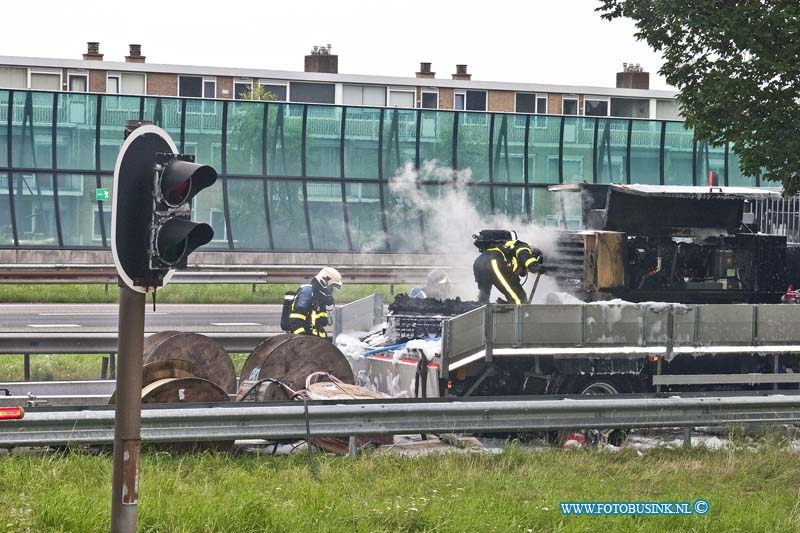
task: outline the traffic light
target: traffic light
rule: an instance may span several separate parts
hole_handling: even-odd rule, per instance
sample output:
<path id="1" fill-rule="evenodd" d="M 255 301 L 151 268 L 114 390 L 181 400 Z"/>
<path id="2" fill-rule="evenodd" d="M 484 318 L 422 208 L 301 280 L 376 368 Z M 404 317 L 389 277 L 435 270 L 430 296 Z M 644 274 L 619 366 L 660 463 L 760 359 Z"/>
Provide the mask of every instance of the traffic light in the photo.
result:
<path id="1" fill-rule="evenodd" d="M 150 268 L 154 270 L 176 268 L 186 268 L 188 255 L 197 248 L 211 241 L 214 235 L 213 229 L 209 225 L 190 221 L 191 200 L 197 193 L 213 184 L 218 176 L 211 166 L 194 163 L 194 157 L 167 153 L 157 153 L 153 186 L 155 193 L 150 248 Z"/>
<path id="2" fill-rule="evenodd" d="M 147 288 L 162 286 L 168 278 L 171 270 L 186 268 L 188 255 L 197 248 L 211 241 L 214 234 L 211 226 L 191 221 L 191 202 L 193 197 L 216 181 L 217 173 L 211 166 L 194 163 L 194 157 L 178 154 L 175 144 L 165 131 L 153 125 L 143 125 L 133 130 L 124 142 L 116 163 L 112 196 L 112 250 L 119 275 L 126 285 L 139 292 L 145 292 Z"/>

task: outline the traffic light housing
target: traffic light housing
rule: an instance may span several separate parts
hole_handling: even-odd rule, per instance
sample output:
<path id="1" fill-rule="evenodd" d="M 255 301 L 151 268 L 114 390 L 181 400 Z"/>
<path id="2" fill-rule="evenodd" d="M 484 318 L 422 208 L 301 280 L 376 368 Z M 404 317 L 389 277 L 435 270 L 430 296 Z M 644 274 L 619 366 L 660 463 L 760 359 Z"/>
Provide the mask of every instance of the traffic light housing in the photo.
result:
<path id="1" fill-rule="evenodd" d="M 186 268 L 189 253 L 212 240 L 214 233 L 209 225 L 191 221 L 191 200 L 201 191 L 216 182 L 217 173 L 211 166 L 194 163 L 194 157 L 178 154 L 175 144 L 166 132 L 154 125 L 143 125 L 132 131 L 123 144 L 115 166 L 112 217 L 112 250 L 119 275 L 123 282 L 133 289 L 143 293 L 149 288 L 163 286 L 174 269 Z"/>
<path id="2" fill-rule="evenodd" d="M 150 252 L 150 268 L 154 270 L 176 268 L 186 268 L 188 255 L 197 248 L 211 241 L 214 235 L 213 230 L 209 225 L 191 221 L 191 200 L 197 193 L 213 184 L 218 176 L 211 166 L 194 163 L 194 157 L 169 153 L 157 153 L 155 157 L 155 168 L 153 188 L 155 192 L 154 197 Z"/>

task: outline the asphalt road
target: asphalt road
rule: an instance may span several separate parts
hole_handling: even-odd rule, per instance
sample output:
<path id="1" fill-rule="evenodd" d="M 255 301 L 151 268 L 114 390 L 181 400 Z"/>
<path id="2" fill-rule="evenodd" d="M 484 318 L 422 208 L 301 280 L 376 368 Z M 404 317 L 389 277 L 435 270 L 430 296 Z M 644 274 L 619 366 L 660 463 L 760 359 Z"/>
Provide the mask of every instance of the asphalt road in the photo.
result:
<path id="1" fill-rule="evenodd" d="M 168 330 L 217 332 L 280 332 L 281 305 L 259 305 L 157 304 L 156 311 L 149 304 L 145 310 L 145 328 L 148 333 Z M 30 333 L 38 331 L 89 332 L 116 332 L 118 328 L 118 304 L 1 304 L 0 309 L 0 333 L 21 332 Z"/>

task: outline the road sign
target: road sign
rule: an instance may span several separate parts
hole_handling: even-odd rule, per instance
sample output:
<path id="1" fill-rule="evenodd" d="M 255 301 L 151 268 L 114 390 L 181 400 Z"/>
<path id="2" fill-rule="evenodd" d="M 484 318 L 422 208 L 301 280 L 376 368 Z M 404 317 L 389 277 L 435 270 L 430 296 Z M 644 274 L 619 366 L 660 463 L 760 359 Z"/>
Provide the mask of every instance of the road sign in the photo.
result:
<path id="1" fill-rule="evenodd" d="M 110 200 L 110 189 L 106 188 L 96 188 L 96 200 L 99 201 L 106 201 Z"/>

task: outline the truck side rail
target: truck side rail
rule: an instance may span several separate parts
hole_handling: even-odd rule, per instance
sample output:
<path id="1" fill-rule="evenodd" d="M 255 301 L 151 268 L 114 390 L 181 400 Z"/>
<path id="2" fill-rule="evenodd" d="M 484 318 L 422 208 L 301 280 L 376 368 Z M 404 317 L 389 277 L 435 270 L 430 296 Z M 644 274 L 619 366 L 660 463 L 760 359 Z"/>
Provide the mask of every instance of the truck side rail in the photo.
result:
<path id="1" fill-rule="evenodd" d="M 525 305 L 519 306 L 491 304 L 446 321 L 443 328 L 442 377 L 447 378 L 448 372 L 478 361 L 490 361 L 495 357 L 530 355 L 550 355 L 556 357 L 642 357 L 656 354 L 670 362 L 677 354 L 800 353 L 800 306 L 773 304 L 715 304 L 693 305 L 654 303 L 612 302 L 568 305 Z"/>
<path id="2" fill-rule="evenodd" d="M 383 320 L 383 294 L 375 293 L 352 302 L 335 307 L 333 315 L 333 327 L 334 339 L 343 332 L 354 331 L 360 331 L 365 332 L 371 330 L 375 325 L 380 324 Z"/>

